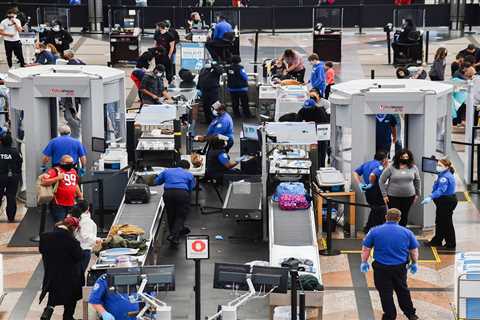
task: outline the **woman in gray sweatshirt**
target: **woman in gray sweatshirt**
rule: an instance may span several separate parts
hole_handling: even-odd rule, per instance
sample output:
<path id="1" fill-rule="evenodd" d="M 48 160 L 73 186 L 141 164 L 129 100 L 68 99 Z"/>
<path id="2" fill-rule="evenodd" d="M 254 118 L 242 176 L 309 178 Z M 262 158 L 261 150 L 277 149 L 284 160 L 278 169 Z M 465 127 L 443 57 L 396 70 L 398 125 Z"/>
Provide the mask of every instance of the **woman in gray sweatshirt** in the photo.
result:
<path id="1" fill-rule="evenodd" d="M 433 81 L 444 81 L 445 77 L 446 59 L 447 53 L 447 49 L 443 47 L 439 47 L 441 48 L 438 48 L 435 55 L 434 60 L 429 73 L 430 79 Z"/>
<path id="2" fill-rule="evenodd" d="M 410 150 L 404 149 L 396 154 L 393 160 L 393 165 L 387 167 L 383 172 L 380 178 L 379 185 L 386 204 L 389 208 L 396 208 L 400 210 L 402 214 L 399 224 L 405 227 L 408 222 L 408 217 L 409 211 L 413 203 L 417 200 L 420 195 L 420 180 L 419 171 L 414 163 L 413 156 Z"/>

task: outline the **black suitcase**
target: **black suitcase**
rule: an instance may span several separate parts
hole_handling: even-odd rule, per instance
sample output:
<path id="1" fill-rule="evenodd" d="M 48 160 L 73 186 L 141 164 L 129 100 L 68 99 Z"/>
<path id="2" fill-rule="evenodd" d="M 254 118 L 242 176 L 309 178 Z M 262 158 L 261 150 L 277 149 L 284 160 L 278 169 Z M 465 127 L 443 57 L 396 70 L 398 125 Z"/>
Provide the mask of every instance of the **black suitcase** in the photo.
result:
<path id="1" fill-rule="evenodd" d="M 150 200 L 151 195 L 149 186 L 146 184 L 140 183 L 136 183 L 138 184 L 133 184 L 129 185 L 126 187 L 125 196 L 125 202 L 130 204 L 133 203 L 148 203 Z"/>

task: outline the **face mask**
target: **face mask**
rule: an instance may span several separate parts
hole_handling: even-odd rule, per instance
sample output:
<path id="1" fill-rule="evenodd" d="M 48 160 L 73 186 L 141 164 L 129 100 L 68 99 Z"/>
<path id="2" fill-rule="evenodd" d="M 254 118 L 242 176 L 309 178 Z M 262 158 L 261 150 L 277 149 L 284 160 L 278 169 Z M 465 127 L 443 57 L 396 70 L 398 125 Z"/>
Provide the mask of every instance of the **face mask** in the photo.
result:
<path id="1" fill-rule="evenodd" d="M 60 30 L 60 26 L 56 25 L 58 26 L 55 26 L 51 29 L 55 32 L 59 32 Z"/>
<path id="2" fill-rule="evenodd" d="M 35 54 L 39 54 L 40 53 L 40 49 L 35 49 L 34 52 L 35 50 Z"/>
<path id="3" fill-rule="evenodd" d="M 69 170 L 73 169 L 74 165 L 73 163 L 69 163 L 65 164 L 61 164 L 60 167 L 65 170 L 67 171 L 71 171 Z"/>
<path id="4" fill-rule="evenodd" d="M 160 30 L 161 35 L 162 34 L 164 34 L 168 31 L 164 29 L 162 30 Z"/>
<path id="5" fill-rule="evenodd" d="M 200 19 L 195 19 L 193 20 L 195 23 L 199 23 L 200 21 Z"/>
<path id="6" fill-rule="evenodd" d="M 8 16 L 8 19 L 12 20 L 13 19 L 17 16 Z"/>
<path id="7" fill-rule="evenodd" d="M 401 164 L 408 164 L 409 163 L 409 159 L 400 159 L 399 162 Z"/>
<path id="8" fill-rule="evenodd" d="M 447 170 L 447 168 L 442 166 L 437 165 L 436 167 L 436 171 L 439 173 L 441 173 Z"/>
<path id="9" fill-rule="evenodd" d="M 218 117 L 219 115 L 218 111 L 214 109 L 213 108 L 212 113 L 214 117 Z"/>
<path id="10" fill-rule="evenodd" d="M 156 76 L 160 78 L 163 77 L 164 73 L 160 72 L 156 72 L 158 73 L 155 73 Z"/>
<path id="11" fill-rule="evenodd" d="M 313 101 L 318 101 L 317 97 L 315 96 L 310 96 L 310 99 L 315 100 Z"/>

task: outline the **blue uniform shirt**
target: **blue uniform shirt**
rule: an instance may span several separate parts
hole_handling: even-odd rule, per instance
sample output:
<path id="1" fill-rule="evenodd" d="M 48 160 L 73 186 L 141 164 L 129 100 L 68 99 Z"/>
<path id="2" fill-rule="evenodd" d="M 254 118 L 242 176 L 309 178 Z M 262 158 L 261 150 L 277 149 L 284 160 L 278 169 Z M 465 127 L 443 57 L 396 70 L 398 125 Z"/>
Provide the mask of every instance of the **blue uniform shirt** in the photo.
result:
<path id="1" fill-rule="evenodd" d="M 392 137 L 391 139 L 392 132 L 392 128 L 396 126 L 397 122 L 395 118 L 392 114 L 378 114 L 376 117 L 376 149 L 386 151 L 387 153 L 390 152 L 390 148 L 392 143 Z"/>
<path id="2" fill-rule="evenodd" d="M 436 199 L 442 196 L 450 196 L 455 194 L 456 190 L 456 184 L 454 176 L 449 170 L 444 171 L 438 174 L 438 177 L 433 186 L 433 190 L 431 196 L 432 199 Z"/>
<path id="3" fill-rule="evenodd" d="M 182 168 L 176 167 L 178 168 L 168 168 L 161 172 L 155 179 L 155 184 L 158 185 L 165 184 L 164 189 L 182 189 L 188 191 L 194 190 L 195 184 L 195 180 L 192 174 L 186 170 Z"/>
<path id="4" fill-rule="evenodd" d="M 232 32 L 233 30 L 231 24 L 224 20 L 216 24 L 214 30 L 213 35 L 213 39 L 216 40 L 222 40 L 226 32 Z"/>
<path id="5" fill-rule="evenodd" d="M 226 112 L 225 113 L 215 118 L 210 124 L 207 131 L 207 136 L 212 136 L 216 135 L 221 134 L 228 137 L 229 139 L 233 141 L 233 121 L 230 115 Z"/>
<path id="6" fill-rule="evenodd" d="M 239 88 L 228 88 L 229 92 L 248 92 L 248 85 L 247 87 Z M 240 76 L 243 80 L 248 81 L 248 75 L 243 67 L 240 71 Z"/>
<path id="7" fill-rule="evenodd" d="M 127 294 L 115 292 L 116 291 L 109 291 L 108 287 L 107 278 L 106 274 L 102 276 L 98 278 L 90 294 L 89 301 L 90 304 L 99 304 L 103 306 L 106 310 L 108 312 L 114 316 L 115 320 L 135 320 L 135 317 L 128 317 L 128 313 L 131 312 L 139 311 L 139 303 L 131 303 Z"/>
<path id="8" fill-rule="evenodd" d="M 43 151 L 43 155 L 50 157 L 53 165 L 60 163 L 61 157 L 65 155 L 69 155 L 74 159 L 74 163 L 78 163 L 79 158 L 85 156 L 86 152 L 84 147 L 80 141 L 71 137 L 67 135 L 59 136 L 51 140 Z"/>
<path id="9" fill-rule="evenodd" d="M 372 160 L 363 164 L 354 171 L 359 175 L 362 176 L 363 180 L 366 184 L 370 183 L 370 179 L 369 178 L 372 173 L 376 175 L 377 179 L 380 177 L 382 172 L 384 168 L 381 163 L 377 160 Z"/>
<path id="10" fill-rule="evenodd" d="M 363 241 L 363 246 L 370 248 L 374 248 L 374 260 L 384 265 L 395 265 L 406 264 L 409 259 L 409 251 L 419 247 L 419 244 L 414 235 L 411 231 L 395 222 L 386 222 L 385 224 L 372 228 L 367 234 Z"/>
<path id="11" fill-rule="evenodd" d="M 223 152 L 218 154 L 217 159 L 219 162 L 220 163 L 224 166 L 228 163 L 229 163 L 230 159 L 226 152 Z"/>
<path id="12" fill-rule="evenodd" d="M 324 66 L 324 64 L 321 60 L 319 64 L 313 65 L 310 81 L 312 87 L 315 88 L 320 91 L 320 92 L 323 96 L 326 85 L 326 80 Z"/>

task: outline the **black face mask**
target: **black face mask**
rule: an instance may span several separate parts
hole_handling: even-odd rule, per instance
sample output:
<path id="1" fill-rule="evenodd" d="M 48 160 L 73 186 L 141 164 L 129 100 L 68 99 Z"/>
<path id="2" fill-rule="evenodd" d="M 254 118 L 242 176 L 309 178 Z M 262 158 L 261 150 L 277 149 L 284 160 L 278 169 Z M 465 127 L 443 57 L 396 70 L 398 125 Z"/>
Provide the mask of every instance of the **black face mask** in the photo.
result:
<path id="1" fill-rule="evenodd" d="M 66 164 L 61 164 L 60 167 L 66 171 L 69 171 L 74 168 L 74 164 L 73 163 L 70 163 Z"/>
<path id="2" fill-rule="evenodd" d="M 318 102 L 318 100 L 316 96 L 310 96 L 310 99 L 312 99 L 317 102 Z"/>
<path id="3" fill-rule="evenodd" d="M 399 163 L 402 164 L 406 165 L 409 164 L 410 160 L 408 159 L 399 159 Z"/>

